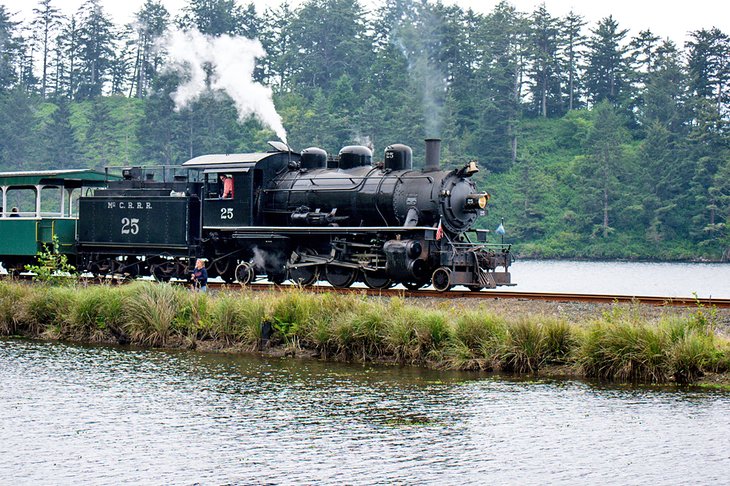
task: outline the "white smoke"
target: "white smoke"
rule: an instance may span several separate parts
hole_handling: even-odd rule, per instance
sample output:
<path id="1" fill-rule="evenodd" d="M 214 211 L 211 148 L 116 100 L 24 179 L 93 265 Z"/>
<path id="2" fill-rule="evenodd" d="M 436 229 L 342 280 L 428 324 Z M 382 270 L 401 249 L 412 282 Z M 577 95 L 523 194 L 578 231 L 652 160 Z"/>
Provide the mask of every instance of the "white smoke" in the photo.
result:
<path id="1" fill-rule="evenodd" d="M 257 270 L 262 271 L 262 272 L 266 270 L 266 266 L 267 254 L 255 246 L 253 249 L 253 253 L 254 255 L 251 261 Z"/>
<path id="2" fill-rule="evenodd" d="M 180 73 L 186 81 L 171 95 L 177 110 L 183 109 L 204 93 L 222 91 L 228 94 L 235 103 L 238 113 L 239 121 L 244 122 L 251 114 L 274 131 L 282 141 L 287 142 L 286 134 L 281 118 L 275 108 L 270 88 L 254 81 L 253 76 L 257 58 L 265 57 L 266 53 L 259 41 L 239 36 L 224 35 L 219 37 L 206 36 L 195 30 L 184 31 L 173 30 L 167 32 L 162 41 L 161 46 L 168 54 L 167 69 Z"/>
<path id="3" fill-rule="evenodd" d="M 444 99 L 446 91 L 446 81 L 445 77 L 438 67 L 429 58 L 429 54 L 432 50 L 426 41 L 429 29 L 422 32 L 423 26 L 405 23 L 393 30 L 392 42 L 401 52 L 408 63 L 408 70 L 421 96 L 424 113 L 426 137 L 441 137 L 443 117 Z M 439 21 L 427 13 L 422 15 L 427 22 L 434 23 Z"/>

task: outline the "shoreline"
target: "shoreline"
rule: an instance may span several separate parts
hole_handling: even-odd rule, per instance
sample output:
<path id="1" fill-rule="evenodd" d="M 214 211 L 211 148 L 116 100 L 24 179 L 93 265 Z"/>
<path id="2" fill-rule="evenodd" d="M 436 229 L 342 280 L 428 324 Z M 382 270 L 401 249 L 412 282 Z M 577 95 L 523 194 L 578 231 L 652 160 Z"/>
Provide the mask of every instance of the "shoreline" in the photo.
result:
<path id="1" fill-rule="evenodd" d="M 122 287 L 57 287 L 0 282 L 0 335 L 86 344 L 129 344 L 149 348 L 182 349 L 219 353 L 246 353 L 264 356 L 397 366 L 414 366 L 432 369 L 470 371 L 528 376 L 595 380 L 619 383 L 647 383 L 710 386 L 730 390 L 730 311 L 702 307 L 678 309 L 657 308 L 632 304 L 593 304 L 490 300 L 479 302 L 420 297 L 416 303 L 407 299 L 312 293 L 297 289 L 268 292 L 239 290 L 202 294 L 164 284 L 138 283 Z"/>

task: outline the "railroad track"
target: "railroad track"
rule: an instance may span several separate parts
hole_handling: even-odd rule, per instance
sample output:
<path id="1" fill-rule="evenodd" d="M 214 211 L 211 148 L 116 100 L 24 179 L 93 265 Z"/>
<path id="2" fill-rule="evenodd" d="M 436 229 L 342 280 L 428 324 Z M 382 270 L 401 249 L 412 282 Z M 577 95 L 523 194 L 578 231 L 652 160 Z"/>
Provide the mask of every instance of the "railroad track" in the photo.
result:
<path id="1" fill-rule="evenodd" d="M 394 297 L 452 299 L 501 299 L 534 300 L 552 302 L 579 302 L 608 304 L 613 303 L 639 303 L 644 305 L 686 307 L 694 307 L 700 305 L 708 307 L 713 306 L 717 308 L 730 308 L 730 298 L 708 298 L 616 295 L 600 294 L 556 293 L 523 292 L 490 290 L 484 290 L 477 292 L 466 290 L 454 290 L 446 292 L 424 289 L 413 291 L 405 289 L 372 289 L 364 287 L 338 288 L 326 285 L 316 285 L 305 288 L 307 291 L 324 293 L 351 294 Z M 288 291 L 297 287 L 292 284 L 275 285 L 268 283 L 255 283 L 245 288 L 254 291 Z M 213 289 L 235 289 L 243 287 L 238 284 L 226 284 L 218 282 L 209 282 L 209 287 Z M 127 281 L 107 278 L 105 283 L 122 283 Z M 87 279 L 87 283 L 98 282 L 98 279 Z M 30 276 L 22 275 L 20 280 L 28 280 Z M 186 282 L 175 281 L 181 285 L 190 285 Z"/>
<path id="2" fill-rule="evenodd" d="M 640 296 L 565 293 L 544 293 L 485 290 L 477 292 L 467 290 L 463 291 L 458 290 L 446 292 L 424 289 L 413 291 L 402 289 L 385 289 L 381 290 L 357 287 L 353 288 L 341 289 L 328 286 L 308 286 L 307 291 L 346 294 L 352 293 L 379 296 L 400 296 L 412 298 L 430 298 L 453 299 L 457 298 L 480 299 L 502 299 L 535 300 L 555 302 L 617 303 L 638 303 L 646 305 L 663 306 L 694 307 L 698 305 L 721 308 L 730 308 L 730 299 L 682 297 Z M 275 286 L 270 284 L 256 283 L 246 288 L 256 291 L 279 290 L 284 291 L 293 289 L 295 285 L 287 285 Z M 212 288 L 237 287 L 237 284 L 228 285 L 212 282 L 208 285 Z"/>

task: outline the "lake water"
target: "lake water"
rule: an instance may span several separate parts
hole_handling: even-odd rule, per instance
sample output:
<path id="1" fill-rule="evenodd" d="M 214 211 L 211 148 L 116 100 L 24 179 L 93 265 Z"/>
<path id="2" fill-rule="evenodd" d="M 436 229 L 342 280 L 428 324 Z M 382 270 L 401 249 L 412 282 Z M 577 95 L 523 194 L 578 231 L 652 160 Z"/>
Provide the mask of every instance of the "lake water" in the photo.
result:
<path id="1" fill-rule="evenodd" d="M 692 297 L 694 293 L 703 298 L 730 298 L 730 263 L 654 263 L 632 262 L 598 262 L 547 260 L 516 260 L 510 269 L 515 287 L 501 287 L 501 289 L 529 292 L 548 292 L 645 296 Z M 357 283 L 355 287 L 364 287 L 363 283 Z M 458 291 L 465 287 L 456 287 Z"/>
<path id="2" fill-rule="evenodd" d="M 279 484 L 284 483 L 397 484 L 727 484 L 730 467 L 730 393 L 622 386 L 606 387 L 575 381 L 526 381 L 482 375 L 272 359 L 184 352 L 83 346 L 4 339 L 0 341 L 0 484 Z"/>
<path id="3" fill-rule="evenodd" d="M 577 293 L 647 296 L 691 297 L 695 293 L 700 297 L 730 298 L 730 263 L 653 263 L 631 262 L 594 262 L 538 260 L 516 260 L 510 269 L 513 282 L 517 283 L 514 291 Z"/>

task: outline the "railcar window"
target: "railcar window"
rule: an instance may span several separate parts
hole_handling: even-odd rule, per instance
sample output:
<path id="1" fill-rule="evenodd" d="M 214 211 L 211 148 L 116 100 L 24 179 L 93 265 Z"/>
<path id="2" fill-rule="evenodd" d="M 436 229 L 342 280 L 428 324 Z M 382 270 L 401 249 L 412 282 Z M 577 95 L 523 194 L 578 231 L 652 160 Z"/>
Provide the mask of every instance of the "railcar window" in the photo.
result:
<path id="1" fill-rule="evenodd" d="M 9 188 L 7 191 L 7 198 L 6 196 L 7 206 L 6 213 L 10 212 L 10 208 L 18 208 L 17 214 L 21 217 L 36 217 L 36 192 L 35 188 L 29 187 L 27 188 Z"/>
<path id="2" fill-rule="evenodd" d="M 47 217 L 48 216 L 63 216 L 61 212 L 61 204 L 63 195 L 62 188 L 53 186 L 42 187 L 41 194 L 41 216 Z"/>

